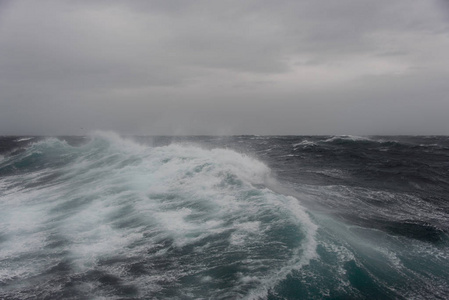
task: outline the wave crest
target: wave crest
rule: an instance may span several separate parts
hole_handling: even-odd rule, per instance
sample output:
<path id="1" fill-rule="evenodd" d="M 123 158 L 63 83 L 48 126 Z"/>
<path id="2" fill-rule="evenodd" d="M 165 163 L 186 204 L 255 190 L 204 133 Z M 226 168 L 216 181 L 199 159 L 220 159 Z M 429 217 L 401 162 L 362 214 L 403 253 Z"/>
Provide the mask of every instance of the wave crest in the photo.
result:
<path id="1" fill-rule="evenodd" d="M 30 275 L 43 289 L 51 290 L 54 296 L 63 295 L 61 288 L 70 282 L 76 295 L 119 295 L 126 284 L 135 295 L 162 298 L 169 296 L 176 297 L 188 293 L 194 297 L 219 298 L 264 295 L 290 272 L 301 267 L 314 257 L 316 248 L 315 235 L 316 227 L 297 199 L 279 194 L 268 188 L 271 170 L 259 160 L 227 149 L 204 149 L 193 145 L 173 144 L 161 147 L 141 145 L 112 133 L 93 133 L 88 143 L 75 147 L 57 139 L 49 139 L 33 144 L 21 156 L 22 161 L 31 155 L 39 155 L 39 160 L 29 162 L 28 171 L 37 162 L 40 171 L 28 172 L 26 177 L 11 174 L 7 179 L 9 184 L 26 181 L 25 188 L 4 196 L 1 209 L 3 216 L 1 227 L 7 230 L 0 254 L 6 261 L 11 275 L 13 269 L 24 270 L 14 278 L 0 277 L 3 282 L 27 279 Z M 60 277 L 60 270 L 54 266 L 62 266 L 65 275 Z M 116 282 L 112 286 L 103 284 L 109 280 Z M 35 258 L 42 256 L 51 257 L 45 260 Z"/>

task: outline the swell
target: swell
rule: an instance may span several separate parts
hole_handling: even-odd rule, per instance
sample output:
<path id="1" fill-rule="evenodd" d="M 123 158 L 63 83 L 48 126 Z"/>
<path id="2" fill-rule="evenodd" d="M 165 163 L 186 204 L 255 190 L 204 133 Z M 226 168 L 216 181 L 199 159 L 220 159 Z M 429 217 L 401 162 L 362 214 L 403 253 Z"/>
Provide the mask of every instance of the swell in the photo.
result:
<path id="1" fill-rule="evenodd" d="M 449 187 L 447 163 L 449 156 L 448 140 L 443 137 L 434 138 L 422 137 L 390 137 L 390 141 L 385 137 L 364 137 L 337 136 L 333 137 L 313 137 L 304 139 L 300 142 L 292 143 L 292 153 L 287 154 L 290 165 L 294 161 L 300 162 L 302 168 L 306 167 L 317 172 L 308 174 L 309 181 L 313 178 L 322 179 L 319 183 L 323 182 L 353 186 L 377 187 L 383 189 L 389 189 L 399 191 L 409 191 L 415 189 L 423 192 L 430 190 L 437 192 L 442 189 L 447 190 Z M 327 170 L 321 170 L 322 165 L 327 166 Z"/>

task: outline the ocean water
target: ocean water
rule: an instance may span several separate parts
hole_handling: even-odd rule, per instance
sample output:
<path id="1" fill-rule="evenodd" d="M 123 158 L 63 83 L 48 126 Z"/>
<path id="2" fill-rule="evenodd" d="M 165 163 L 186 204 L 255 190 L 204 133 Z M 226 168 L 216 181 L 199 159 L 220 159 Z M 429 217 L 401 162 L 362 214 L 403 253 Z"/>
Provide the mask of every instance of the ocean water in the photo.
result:
<path id="1" fill-rule="evenodd" d="M 0 299 L 448 299 L 449 292 L 449 137 L 440 136 L 380 137 L 330 136 L 122 137 L 112 133 L 98 132 L 84 137 L 0 137 Z"/>

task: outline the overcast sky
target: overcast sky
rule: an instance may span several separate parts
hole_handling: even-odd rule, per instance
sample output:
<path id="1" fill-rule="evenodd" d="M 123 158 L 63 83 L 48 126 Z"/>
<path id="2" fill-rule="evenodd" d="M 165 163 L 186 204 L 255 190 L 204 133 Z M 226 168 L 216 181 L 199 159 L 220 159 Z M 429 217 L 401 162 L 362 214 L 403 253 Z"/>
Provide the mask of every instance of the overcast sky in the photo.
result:
<path id="1" fill-rule="evenodd" d="M 132 1 L 100 0 L 10 1 L 0 0 L 0 134 L 31 135 L 84 134 L 91 130 L 112 130 L 124 134 L 158 135 L 205 134 L 347 134 L 362 135 L 385 134 L 449 134 L 449 6 L 445 0 L 287 0 L 233 1 L 141 0 Z"/>

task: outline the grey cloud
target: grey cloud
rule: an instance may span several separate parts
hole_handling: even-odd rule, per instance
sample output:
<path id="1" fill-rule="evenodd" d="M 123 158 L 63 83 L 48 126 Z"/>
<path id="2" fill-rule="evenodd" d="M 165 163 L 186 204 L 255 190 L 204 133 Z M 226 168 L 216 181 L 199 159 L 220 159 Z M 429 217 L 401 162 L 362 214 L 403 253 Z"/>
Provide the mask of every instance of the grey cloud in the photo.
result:
<path id="1" fill-rule="evenodd" d="M 448 25 L 440 1 L 364 1 L 352 0 L 330 1 L 236 1 L 118 1 L 114 0 L 78 1 L 20 1 L 0 1 L 0 133 L 78 133 L 79 124 L 92 129 L 98 128 L 138 134 L 203 133 L 228 132 L 233 133 L 282 134 L 371 133 L 374 127 L 383 132 L 419 132 L 411 119 L 422 111 L 429 117 L 447 108 L 444 81 L 448 79 L 448 55 L 445 50 Z M 440 132 L 447 129 L 445 121 L 440 116 L 423 128 Z M 376 121 L 384 125 L 373 126 Z M 371 115 L 371 110 L 380 116 Z"/>

